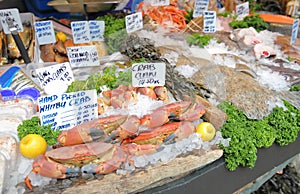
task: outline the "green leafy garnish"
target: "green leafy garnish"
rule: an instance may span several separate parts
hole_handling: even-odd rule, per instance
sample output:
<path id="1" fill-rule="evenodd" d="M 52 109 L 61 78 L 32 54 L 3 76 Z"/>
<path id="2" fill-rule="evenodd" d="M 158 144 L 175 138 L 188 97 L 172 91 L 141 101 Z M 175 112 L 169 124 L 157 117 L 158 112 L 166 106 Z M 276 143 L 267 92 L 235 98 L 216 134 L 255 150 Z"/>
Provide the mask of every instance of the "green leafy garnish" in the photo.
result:
<path id="1" fill-rule="evenodd" d="M 286 110 L 281 107 L 274 108 L 271 114 L 261 120 L 253 120 L 246 117 L 241 110 L 237 109 L 233 104 L 226 102 L 221 103 L 218 107 L 226 113 L 228 117 L 226 123 L 220 128 L 223 138 L 231 138 L 229 146 L 223 146 L 221 143 L 220 146 L 223 150 L 226 163 L 226 167 L 230 170 L 234 170 L 239 166 L 247 166 L 251 168 L 254 167 L 257 158 L 256 154 L 258 148 L 269 148 L 275 141 L 278 145 L 283 146 L 295 141 L 300 130 L 300 111 L 284 100 Z"/>
<path id="2" fill-rule="evenodd" d="M 46 141 L 49 146 L 53 145 L 57 143 L 57 140 L 58 136 L 61 132 L 61 130 L 55 130 L 51 129 L 51 125 L 46 125 L 42 126 L 40 123 L 40 121 L 39 117 L 35 116 L 28 120 L 25 120 L 19 125 L 17 129 L 18 133 L 18 136 L 20 140 L 24 137 L 29 134 L 38 134 L 42 136 Z"/>
<path id="3" fill-rule="evenodd" d="M 208 45 L 210 41 L 211 40 L 215 37 L 212 36 L 200 34 L 195 34 L 197 33 L 189 35 L 186 38 L 187 43 L 191 46 L 192 45 L 199 46 L 197 47 L 204 48 L 204 46 Z"/>
<path id="4" fill-rule="evenodd" d="M 254 14 L 256 15 L 247 16 L 242 20 L 238 20 L 237 17 L 234 17 L 233 21 L 228 24 L 234 29 L 241 28 L 247 28 L 252 27 L 256 29 L 256 31 L 261 32 L 259 31 L 266 30 L 269 26 L 269 24 L 265 22 L 264 21 L 258 14 Z"/>

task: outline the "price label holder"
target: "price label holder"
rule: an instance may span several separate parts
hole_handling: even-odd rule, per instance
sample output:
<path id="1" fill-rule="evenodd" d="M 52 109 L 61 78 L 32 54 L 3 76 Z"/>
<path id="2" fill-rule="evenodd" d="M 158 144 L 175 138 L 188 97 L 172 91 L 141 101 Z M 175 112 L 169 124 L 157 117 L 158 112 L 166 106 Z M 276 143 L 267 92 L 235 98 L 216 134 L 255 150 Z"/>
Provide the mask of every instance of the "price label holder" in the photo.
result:
<path id="1" fill-rule="evenodd" d="M 52 65 L 48 67 L 39 68 L 35 70 L 37 78 L 42 88 L 44 88 L 49 84 L 51 84 L 51 82 L 55 82 L 55 81 L 59 80 L 63 82 L 67 85 L 70 85 L 74 80 L 74 76 L 69 62 L 65 62 L 67 63 L 62 63 L 54 65 Z"/>
<path id="2" fill-rule="evenodd" d="M 170 5 L 170 1 L 168 0 L 148 0 L 145 2 L 147 2 L 152 6 L 166 6 Z"/>
<path id="3" fill-rule="evenodd" d="M 249 3 L 248 1 L 244 3 L 242 3 L 236 6 L 236 15 L 239 17 L 236 19 L 241 20 L 245 17 L 249 15 Z"/>
<path id="4" fill-rule="evenodd" d="M 91 41 L 104 41 L 105 24 L 105 22 L 103 21 L 91 20 L 90 22 L 89 20 L 89 25 Z"/>
<path id="5" fill-rule="evenodd" d="M 86 91 L 82 91 L 69 93 L 65 93 L 58 95 L 51 95 L 43 96 L 38 98 L 38 104 L 40 116 L 41 124 L 43 125 L 47 125 L 51 124 L 53 130 L 66 130 L 71 128 L 82 123 L 93 120 L 98 118 L 98 110 L 97 97 L 96 90 L 88 90 Z"/>
<path id="6" fill-rule="evenodd" d="M 83 46 L 71 47 L 67 47 L 67 52 L 70 64 L 71 64 L 71 67 L 80 67 L 95 66 L 99 66 L 100 64 L 97 48 L 97 47 L 92 45 L 90 46 Z"/>
<path id="7" fill-rule="evenodd" d="M 206 11 L 205 10 L 204 15 L 203 32 L 206 33 L 212 33 L 216 32 L 216 12 L 214 11 Z"/>
<path id="8" fill-rule="evenodd" d="M 194 5 L 193 18 L 196 18 L 202 16 L 205 11 L 207 11 L 209 3 L 209 0 L 196 0 Z"/>
<path id="9" fill-rule="evenodd" d="M 6 19 L 9 18 L 12 20 L 12 24 L 13 26 L 17 31 L 18 32 L 23 32 L 23 28 L 22 21 L 21 21 L 18 9 L 14 8 L 15 9 L 6 9 L 0 10 L 0 14 L 1 22 L 2 29 L 3 29 L 5 34 L 11 34 L 11 32 L 10 30 Z"/>
<path id="10" fill-rule="evenodd" d="M 131 33 L 139 30 L 143 28 L 143 20 L 141 11 L 136 13 L 125 16 L 125 21 L 126 29 L 127 33 Z"/>
<path id="11" fill-rule="evenodd" d="M 299 19 L 295 19 L 293 23 L 292 29 L 292 33 L 290 43 L 291 45 L 296 41 L 298 33 L 299 25 Z"/>
<path id="12" fill-rule="evenodd" d="M 135 63 L 137 64 L 133 64 L 131 69 L 132 71 L 132 85 L 135 87 L 156 86 L 161 86 L 165 85 L 165 80 L 166 64 L 164 63 Z"/>
<path id="13" fill-rule="evenodd" d="M 73 36 L 73 40 L 75 44 L 86 43 L 92 42 L 91 41 L 89 25 L 89 22 L 87 21 L 74 21 L 76 22 L 71 22 L 71 27 Z"/>
<path id="14" fill-rule="evenodd" d="M 40 44 L 38 45 L 44 45 L 54 43 L 56 42 L 56 39 L 54 30 L 52 21 L 39 21 L 34 23 L 35 31 L 38 43 Z"/>

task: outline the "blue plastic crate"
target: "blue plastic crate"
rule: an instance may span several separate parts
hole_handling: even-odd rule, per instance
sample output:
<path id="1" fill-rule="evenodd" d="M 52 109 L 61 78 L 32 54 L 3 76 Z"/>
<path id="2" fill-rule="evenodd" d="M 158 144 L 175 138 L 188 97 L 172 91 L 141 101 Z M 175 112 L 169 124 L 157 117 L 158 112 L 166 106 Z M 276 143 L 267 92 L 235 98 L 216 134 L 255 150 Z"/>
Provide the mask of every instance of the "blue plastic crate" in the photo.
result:
<path id="1" fill-rule="evenodd" d="M 69 12 L 59 12 L 52 7 L 50 7 L 51 9 L 46 10 L 45 8 L 44 11 L 34 8 L 36 7 L 31 4 L 39 0 L 35 0 L 32 2 L 28 0 L 25 0 L 26 8 L 27 6 L 28 11 L 32 13 L 37 17 L 42 18 L 53 17 L 57 19 L 66 18 L 67 18 L 71 15 L 70 14 Z M 42 2 L 46 1 L 44 0 L 40 1 Z"/>
<path id="2" fill-rule="evenodd" d="M 24 1 L 26 5 L 28 10 L 29 5 L 30 7 L 34 7 L 35 10 L 40 11 L 52 11 L 54 10 L 52 6 L 48 6 L 47 3 L 52 0 L 24 0 Z"/>

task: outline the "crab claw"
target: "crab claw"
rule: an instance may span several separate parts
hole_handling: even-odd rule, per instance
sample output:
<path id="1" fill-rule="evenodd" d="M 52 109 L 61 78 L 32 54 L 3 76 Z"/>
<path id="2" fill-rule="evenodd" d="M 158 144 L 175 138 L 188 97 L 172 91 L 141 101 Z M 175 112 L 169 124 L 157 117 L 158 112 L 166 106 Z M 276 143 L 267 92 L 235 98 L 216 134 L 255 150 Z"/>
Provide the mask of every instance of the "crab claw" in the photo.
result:
<path id="1" fill-rule="evenodd" d="M 31 190 L 33 189 L 32 184 L 31 186 L 31 181 L 27 175 L 24 181 L 27 187 Z"/>
<path id="2" fill-rule="evenodd" d="M 195 127 L 192 122 L 180 122 L 180 124 L 176 130 L 163 140 L 164 143 L 167 144 L 171 144 L 181 140 L 188 137 L 190 135 L 195 132 Z"/>

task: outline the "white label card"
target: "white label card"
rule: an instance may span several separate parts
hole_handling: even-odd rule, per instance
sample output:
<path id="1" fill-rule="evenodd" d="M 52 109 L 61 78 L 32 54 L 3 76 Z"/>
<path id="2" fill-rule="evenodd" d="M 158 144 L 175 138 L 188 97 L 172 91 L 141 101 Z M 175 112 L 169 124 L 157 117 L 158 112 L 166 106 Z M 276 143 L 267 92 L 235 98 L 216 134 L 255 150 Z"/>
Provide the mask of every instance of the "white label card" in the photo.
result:
<path id="1" fill-rule="evenodd" d="M 37 76 L 40 84 L 42 88 L 45 88 L 47 84 L 48 84 L 57 80 L 58 80 L 62 81 L 66 83 L 66 85 L 70 85 L 74 80 L 74 76 L 69 62 L 65 62 L 67 63 L 63 63 L 54 65 L 47 67 L 39 68 L 35 70 Z"/>
<path id="2" fill-rule="evenodd" d="M 237 15 L 239 20 L 241 20 L 245 17 L 249 15 L 249 3 L 247 0 L 247 2 L 240 4 L 236 6 L 236 15 Z"/>
<path id="3" fill-rule="evenodd" d="M 92 45 L 90 46 L 83 46 L 71 47 L 67 47 L 67 52 L 69 61 L 71 65 L 71 67 L 78 67 L 95 66 L 99 66 L 100 64 L 97 48 L 97 47 Z"/>
<path id="4" fill-rule="evenodd" d="M 295 19 L 293 23 L 292 29 L 292 33 L 290 43 L 291 45 L 296 41 L 298 33 L 299 25 L 299 19 Z"/>
<path id="5" fill-rule="evenodd" d="M 214 11 L 206 11 L 205 10 L 204 15 L 203 32 L 206 33 L 212 33 L 216 32 L 216 12 Z"/>
<path id="6" fill-rule="evenodd" d="M 36 36 L 38 41 L 39 45 L 42 45 L 54 43 L 56 42 L 56 39 L 54 30 L 52 21 L 39 21 L 34 23 Z"/>
<path id="7" fill-rule="evenodd" d="M 6 9 L 0 10 L 0 12 L 1 24 L 5 34 L 9 34 L 11 33 L 9 29 L 8 25 L 6 21 L 6 18 L 9 17 L 13 22 L 14 28 L 16 28 L 18 32 L 22 32 L 23 30 L 23 26 L 20 18 L 19 11 L 19 10 L 15 8 L 13 9 Z"/>
<path id="8" fill-rule="evenodd" d="M 68 93 L 64 93 L 60 95 L 53 95 L 43 96 L 38 98 L 38 104 L 40 116 L 41 124 L 43 125 L 47 125 L 51 124 L 53 130 L 66 130 L 71 128 L 84 122 L 90 121 L 98 118 L 98 110 L 97 97 L 96 90 L 86 90 L 88 91 L 83 91 Z"/>
<path id="9" fill-rule="evenodd" d="M 207 11 L 209 3 L 209 0 L 196 0 L 195 4 L 194 5 L 193 18 L 195 18 L 199 17 L 203 15 L 204 11 Z"/>
<path id="10" fill-rule="evenodd" d="M 127 33 L 131 33 L 141 29 L 143 28 L 143 20 L 141 11 L 136 13 L 125 16 L 125 20 L 126 28 Z"/>
<path id="11" fill-rule="evenodd" d="M 165 85 L 165 80 L 166 64 L 164 63 L 137 63 L 132 65 L 132 85 L 135 87 L 154 86 L 161 86 Z"/>
<path id="12" fill-rule="evenodd" d="M 170 5 L 170 1 L 168 0 L 147 0 L 146 2 L 150 3 L 151 6 L 166 6 Z"/>
<path id="13" fill-rule="evenodd" d="M 104 21 L 100 21 L 92 20 L 93 21 L 89 21 L 89 27 L 90 31 L 91 41 L 103 41 L 104 39 L 104 35 L 103 37 L 105 30 L 105 23 Z"/>
<path id="14" fill-rule="evenodd" d="M 73 40 L 75 44 L 83 43 L 87 43 L 91 42 L 90 32 L 89 25 L 88 21 L 74 21 L 76 22 L 71 22 L 72 33 L 73 35 Z"/>

